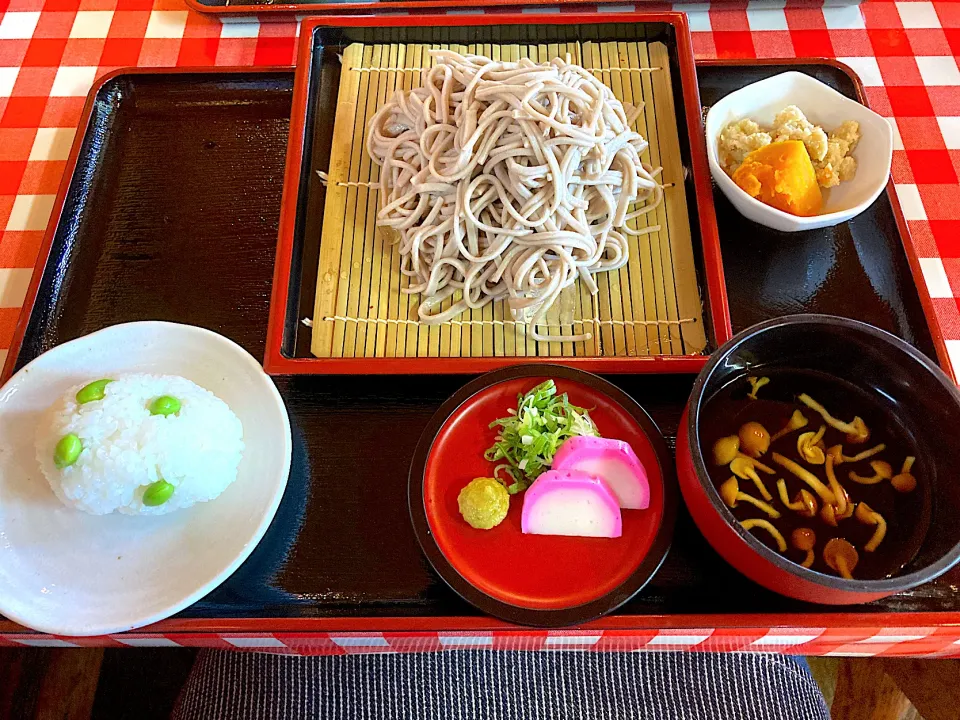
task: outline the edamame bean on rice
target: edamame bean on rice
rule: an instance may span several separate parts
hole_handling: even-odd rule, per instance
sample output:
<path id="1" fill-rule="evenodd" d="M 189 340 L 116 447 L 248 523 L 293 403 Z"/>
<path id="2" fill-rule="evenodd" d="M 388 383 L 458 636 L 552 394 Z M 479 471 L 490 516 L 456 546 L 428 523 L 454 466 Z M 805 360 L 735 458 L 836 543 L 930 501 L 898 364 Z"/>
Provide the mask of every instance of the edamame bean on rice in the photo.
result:
<path id="1" fill-rule="evenodd" d="M 159 515 L 216 498 L 235 480 L 244 446 L 242 424 L 228 406 L 211 392 L 182 377 L 143 374 L 117 375 L 103 390 L 103 399 L 78 403 L 76 394 L 95 377 L 66 391 L 39 423 L 36 438 L 37 457 L 41 468 L 55 494 L 67 506 L 98 515 L 111 513 Z M 73 463 L 60 468 L 57 463 L 57 445 L 70 433 L 79 437 L 83 447 Z M 180 406 L 175 414 L 152 414 L 150 409 L 156 398 L 175 397 Z M 156 493 L 159 480 L 173 485 L 173 492 Z M 144 495 L 152 485 L 153 489 L 144 504 Z"/>

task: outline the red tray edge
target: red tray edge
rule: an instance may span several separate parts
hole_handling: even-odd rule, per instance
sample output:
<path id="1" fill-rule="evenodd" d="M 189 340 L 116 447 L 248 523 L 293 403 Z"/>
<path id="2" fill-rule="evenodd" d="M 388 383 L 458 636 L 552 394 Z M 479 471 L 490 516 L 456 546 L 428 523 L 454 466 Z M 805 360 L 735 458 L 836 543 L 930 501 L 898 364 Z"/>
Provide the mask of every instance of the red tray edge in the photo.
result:
<path id="1" fill-rule="evenodd" d="M 856 612 L 716 614 L 640 615 L 612 615 L 564 630 L 594 630 L 614 633 L 633 634 L 657 630 L 707 628 L 720 630 L 792 628 L 800 629 L 863 628 L 944 628 L 960 624 L 960 612 L 910 612 L 861 613 Z M 237 633 L 409 632 L 422 632 L 513 631 L 518 634 L 546 634 L 547 630 L 508 623 L 485 616 L 388 617 L 331 618 L 171 618 L 129 632 L 174 635 Z M 42 634 L 8 620 L 0 620 L 0 636 L 14 634 Z"/>
<path id="2" fill-rule="evenodd" d="M 228 66 L 213 68 L 202 66 L 186 66 L 160 69 L 151 67 L 121 67 L 107 72 L 94 82 L 86 98 L 46 228 L 38 251 L 33 270 L 0 376 L 0 383 L 5 382 L 12 374 L 17 363 L 25 334 L 35 303 L 40 284 L 60 220 L 63 208 L 76 168 L 79 155 L 89 124 L 97 96 L 102 87 L 115 78 L 125 75 L 154 74 L 208 74 L 212 72 L 228 74 L 290 72 L 290 66 Z"/>
<path id="3" fill-rule="evenodd" d="M 705 303 L 712 325 L 717 346 L 724 344 L 732 333 L 706 149 L 701 126 L 699 89 L 697 84 L 692 41 L 685 14 L 672 12 L 656 13 L 636 11 L 621 13 L 541 13 L 470 15 L 354 16 L 332 16 L 305 20 L 301 29 L 276 257 L 265 353 L 263 363 L 265 371 L 272 375 L 301 374 L 366 374 L 441 373 L 450 374 L 480 372 L 511 364 L 550 361 L 546 358 L 288 358 L 281 351 L 292 261 L 300 174 L 302 170 L 306 112 L 313 43 L 309 40 L 317 27 L 378 27 L 469 25 L 658 22 L 673 25 L 677 35 L 677 50 L 700 229 L 704 265 Z M 694 356 L 619 357 L 609 358 L 555 358 L 560 362 L 595 372 L 618 373 L 634 372 L 651 373 L 699 372 L 706 360 L 706 355 Z"/>
<path id="4" fill-rule="evenodd" d="M 901 613 L 763 613 L 739 615 L 613 615 L 580 627 L 628 633 L 662 629 L 702 628 L 760 630 L 779 628 L 903 628 L 960 625 L 960 611 L 912 611 Z M 498 630 L 537 634 L 542 631 L 501 622 L 487 617 L 448 617 L 272 618 L 207 619 L 173 618 L 142 628 L 138 632 L 172 635 L 266 632 L 390 632 Z M 213 68 L 199 66 L 160 69 L 141 67 L 118 68 L 96 80 L 87 97 L 41 246 L 0 380 L 9 378 L 15 365 L 54 237 L 60 215 L 72 178 L 96 96 L 102 86 L 116 77 L 129 74 L 251 73 L 291 72 L 290 66 Z M 888 185 L 888 192 L 941 364 L 953 378 L 945 345 L 919 265 L 918 257 L 891 180 Z M 835 66 L 847 73 L 855 83 L 859 98 L 865 102 L 863 87 L 858 75 L 844 63 L 828 58 L 792 59 L 735 60 L 702 60 L 703 65 L 780 64 L 825 64 Z M 42 635 L 13 622 L 0 619 L 0 635 Z M 682 360 L 706 361 L 698 357 Z M 550 360 L 531 357 L 530 361 Z M 648 358 L 655 363 L 660 358 Z"/>

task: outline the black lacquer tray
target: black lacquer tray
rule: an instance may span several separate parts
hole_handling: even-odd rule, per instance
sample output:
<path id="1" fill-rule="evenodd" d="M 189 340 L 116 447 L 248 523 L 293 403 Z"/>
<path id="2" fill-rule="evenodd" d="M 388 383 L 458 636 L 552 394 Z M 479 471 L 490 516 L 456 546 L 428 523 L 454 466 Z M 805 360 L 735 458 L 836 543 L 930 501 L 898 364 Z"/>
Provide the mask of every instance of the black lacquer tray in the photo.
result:
<path id="1" fill-rule="evenodd" d="M 75 164 L 33 303 L 24 316 L 7 367 L 8 373 L 55 345 L 114 323 L 152 318 L 203 325 L 235 340 L 257 357 L 263 357 L 292 90 L 292 72 L 229 71 L 225 72 L 137 72 L 111 76 L 96 91 L 73 158 Z M 429 569 L 411 529 L 406 496 L 408 467 L 421 431 L 440 404 L 469 379 L 461 376 L 355 377 L 290 376 L 274 378 L 289 408 L 294 437 L 293 467 L 286 495 L 262 544 L 226 583 L 169 623 L 198 619 L 207 627 L 269 630 L 298 619 L 308 627 L 371 628 L 405 616 L 422 628 L 444 629 L 485 622 Z M 797 238 L 793 245 L 760 235 L 717 194 L 718 212 L 734 329 L 768 317 L 802 310 L 851 315 L 894 331 L 933 356 L 938 347 L 927 325 L 893 208 L 886 195 L 848 228 Z M 788 601 L 752 585 L 716 556 L 681 509 L 672 550 L 658 575 L 613 618 L 623 628 L 693 616 L 712 626 L 749 614 L 769 628 L 790 621 L 785 614 L 818 612 L 817 617 L 852 617 L 852 613 Z M 609 378 L 646 408 L 672 444 L 692 375 L 618 376 Z M 960 572 L 955 571 L 915 591 L 852 610 L 856 613 L 915 612 L 914 622 L 960 608 Z M 698 68 L 703 103 L 782 67 L 711 65 Z M 798 272 L 826 253 L 830 267 L 801 303 L 795 300 Z M 795 65 L 854 97 L 856 85 L 842 70 L 830 65 Z"/>
<path id="2" fill-rule="evenodd" d="M 714 194 L 733 328 L 736 332 L 771 317 L 800 313 L 820 313 L 844 316 L 867 322 L 902 337 L 932 358 L 948 366 L 946 352 L 927 297 L 916 290 L 923 281 L 899 206 L 890 201 L 894 193 L 891 182 L 887 190 L 861 215 L 837 226 L 799 233 L 785 233 L 766 228 L 742 217 L 715 185 Z M 863 100 L 862 88 L 846 67 L 834 61 L 798 61 L 785 66 L 782 60 L 745 65 L 722 61 L 697 64 L 703 111 L 722 97 L 743 86 L 789 70 L 802 71 L 853 99 Z"/>

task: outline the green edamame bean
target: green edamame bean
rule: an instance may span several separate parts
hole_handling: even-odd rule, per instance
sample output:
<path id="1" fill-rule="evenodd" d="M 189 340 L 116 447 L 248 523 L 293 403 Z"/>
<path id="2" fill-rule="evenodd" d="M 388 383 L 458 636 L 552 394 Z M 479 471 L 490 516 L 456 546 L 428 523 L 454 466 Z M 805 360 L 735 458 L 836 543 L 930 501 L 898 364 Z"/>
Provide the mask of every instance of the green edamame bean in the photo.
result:
<path id="1" fill-rule="evenodd" d="M 176 398 L 172 396 L 164 395 L 156 398 L 149 407 L 150 415 L 161 415 L 166 416 L 175 414 L 181 410 L 181 402 Z"/>
<path id="2" fill-rule="evenodd" d="M 142 501 L 145 506 L 153 507 L 161 505 L 168 501 L 173 495 L 175 488 L 173 485 L 161 479 L 147 486 L 143 495 Z"/>
<path id="3" fill-rule="evenodd" d="M 76 395 L 76 401 L 81 404 L 102 400 L 104 398 L 106 385 L 113 381 L 105 378 L 90 383 L 79 390 Z"/>
<path id="4" fill-rule="evenodd" d="M 55 447 L 54 458 L 55 465 L 60 469 L 70 466 L 76 462 L 83 448 L 80 438 L 73 432 L 62 437 Z"/>

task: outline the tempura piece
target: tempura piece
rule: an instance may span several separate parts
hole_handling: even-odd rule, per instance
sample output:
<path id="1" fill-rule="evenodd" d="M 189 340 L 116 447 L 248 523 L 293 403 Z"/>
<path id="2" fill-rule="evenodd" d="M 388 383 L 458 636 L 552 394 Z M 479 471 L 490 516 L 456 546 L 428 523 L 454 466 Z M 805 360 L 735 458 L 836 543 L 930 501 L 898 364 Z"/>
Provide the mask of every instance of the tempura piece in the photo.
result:
<path id="1" fill-rule="evenodd" d="M 851 120 L 845 122 L 829 133 L 827 152 L 822 160 L 814 162 L 817 180 L 821 187 L 827 188 L 835 186 L 854 177 L 857 169 L 857 161 L 850 155 L 856 147 L 860 139 L 859 123 Z"/>
<path id="2" fill-rule="evenodd" d="M 796 105 L 790 105 L 782 110 L 775 116 L 773 129 L 771 133 L 774 142 L 782 142 L 790 140 L 797 140 L 802 142 L 806 148 L 812 161 L 816 163 L 823 160 L 827 154 L 828 148 L 828 138 L 823 128 L 813 125 Z"/>
<path id="3" fill-rule="evenodd" d="M 728 124 L 721 132 L 718 145 L 720 164 L 730 176 L 741 165 L 748 154 L 771 143 L 772 139 L 770 134 L 761 130 L 760 126 L 748 117 L 737 122 Z"/>
<path id="4" fill-rule="evenodd" d="M 816 184 L 822 188 L 831 188 L 854 178 L 857 170 L 857 160 L 851 156 L 861 138 L 859 122 L 851 120 L 846 121 L 828 133 L 821 127 L 810 122 L 800 108 L 791 104 L 776 114 L 772 128 L 765 129 L 749 117 L 729 124 L 720 133 L 718 147 L 720 163 L 731 178 L 742 167 L 750 154 L 769 145 L 793 141 L 801 142 L 812 164 Z M 738 182 L 744 190 L 756 198 L 761 183 L 753 182 L 753 191 Z"/>

